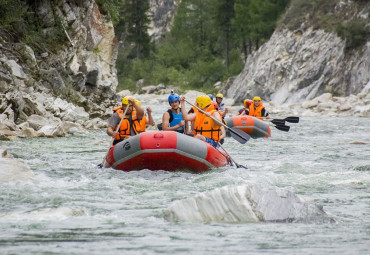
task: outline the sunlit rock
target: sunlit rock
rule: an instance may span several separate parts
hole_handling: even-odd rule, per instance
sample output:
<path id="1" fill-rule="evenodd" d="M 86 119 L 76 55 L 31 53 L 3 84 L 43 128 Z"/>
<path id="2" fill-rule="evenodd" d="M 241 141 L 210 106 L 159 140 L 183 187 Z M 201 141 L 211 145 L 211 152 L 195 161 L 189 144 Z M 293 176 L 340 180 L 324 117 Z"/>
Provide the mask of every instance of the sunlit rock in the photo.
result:
<path id="1" fill-rule="evenodd" d="M 107 126 L 107 122 L 102 120 L 99 118 L 95 118 L 91 120 L 87 120 L 84 124 L 85 127 L 89 129 L 95 129 L 106 128 Z"/>
<path id="2" fill-rule="evenodd" d="M 320 206 L 311 201 L 308 201 L 290 191 L 274 187 L 264 187 L 252 184 L 250 185 L 236 186 L 232 185 L 199 194 L 193 197 L 173 202 L 164 212 L 165 219 L 176 222 L 228 222 L 232 223 L 239 222 L 258 222 L 262 221 L 283 222 L 298 222 L 331 220 Z"/>
<path id="3" fill-rule="evenodd" d="M 37 135 L 41 137 L 61 137 L 65 136 L 65 134 L 62 127 L 62 124 L 56 124 L 52 125 L 47 125 L 43 126 L 40 130 L 37 131 Z"/>
<path id="4" fill-rule="evenodd" d="M 23 123 L 19 125 L 18 124 L 18 129 L 19 129 L 22 136 L 29 137 L 35 137 L 37 136 L 36 131 L 32 128 L 30 127 L 28 122 L 25 122 Z"/>

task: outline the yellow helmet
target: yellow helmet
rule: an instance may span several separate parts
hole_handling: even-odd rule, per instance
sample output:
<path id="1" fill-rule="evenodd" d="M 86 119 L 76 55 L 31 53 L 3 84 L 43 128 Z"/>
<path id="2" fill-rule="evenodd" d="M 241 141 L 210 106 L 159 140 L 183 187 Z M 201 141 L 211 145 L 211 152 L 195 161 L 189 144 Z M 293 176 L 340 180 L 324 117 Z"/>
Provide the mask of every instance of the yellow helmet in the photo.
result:
<path id="1" fill-rule="evenodd" d="M 139 100 L 135 100 L 136 103 L 140 106 L 141 106 L 141 102 Z"/>
<path id="2" fill-rule="evenodd" d="M 261 101 L 261 98 L 257 96 L 253 98 L 253 101 L 257 101 L 257 100 Z"/>
<path id="3" fill-rule="evenodd" d="M 198 96 L 196 99 L 196 103 L 198 104 L 199 108 L 203 109 L 209 105 L 211 104 L 211 100 L 209 96 L 205 95 L 201 95 L 203 96 Z"/>
<path id="4" fill-rule="evenodd" d="M 216 95 L 216 99 L 217 97 L 222 98 L 223 98 L 223 94 L 219 93 Z"/>
<path id="5" fill-rule="evenodd" d="M 133 104 L 129 103 L 128 99 L 133 98 L 134 100 L 134 98 L 130 96 L 127 96 L 122 99 L 122 104 L 127 105 L 128 104 L 132 105 Z"/>

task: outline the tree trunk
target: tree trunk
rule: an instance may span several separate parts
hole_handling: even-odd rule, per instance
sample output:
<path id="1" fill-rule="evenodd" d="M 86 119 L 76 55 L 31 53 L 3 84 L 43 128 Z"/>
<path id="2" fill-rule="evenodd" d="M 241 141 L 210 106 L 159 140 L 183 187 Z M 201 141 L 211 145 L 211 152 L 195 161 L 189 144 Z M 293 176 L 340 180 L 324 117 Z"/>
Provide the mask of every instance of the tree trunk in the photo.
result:
<path id="1" fill-rule="evenodd" d="M 247 58 L 247 54 L 248 54 L 247 50 L 247 46 L 245 38 L 243 37 L 242 41 L 242 45 L 244 56 L 244 63 L 246 62 Z"/>

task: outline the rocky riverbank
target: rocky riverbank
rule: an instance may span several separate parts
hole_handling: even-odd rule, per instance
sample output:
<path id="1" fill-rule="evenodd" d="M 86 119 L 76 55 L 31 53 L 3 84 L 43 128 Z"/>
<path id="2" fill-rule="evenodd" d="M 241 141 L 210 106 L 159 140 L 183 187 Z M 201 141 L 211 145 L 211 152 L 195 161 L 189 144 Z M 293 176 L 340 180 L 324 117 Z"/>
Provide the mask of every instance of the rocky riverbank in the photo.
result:
<path id="1" fill-rule="evenodd" d="M 59 98 L 55 98 L 41 92 L 31 94 L 26 97 L 27 102 L 32 102 L 34 114 L 31 115 L 24 121 L 20 123 L 13 122 L 15 112 L 7 111 L 3 112 L 0 116 L 0 140 L 11 140 L 19 138 L 31 137 L 58 137 L 68 135 L 72 135 L 90 129 L 95 129 L 106 128 L 107 124 L 107 120 L 111 112 L 111 108 L 106 108 L 104 116 L 98 116 L 93 118 L 82 108 Z M 273 103 L 263 102 L 271 116 L 284 116 L 293 115 L 303 117 L 321 116 L 344 117 L 370 117 L 370 92 L 368 89 L 367 93 L 361 93 L 357 95 L 352 95 L 348 97 L 334 97 L 329 93 L 323 94 L 311 100 L 300 103 L 278 105 Z M 163 104 L 167 104 L 167 99 L 170 89 L 162 88 L 151 93 L 141 94 L 134 94 L 133 96 L 141 101 L 146 105 Z M 229 115 L 235 115 L 242 106 L 230 98 L 225 98 L 224 102 L 229 108 Z M 195 102 L 196 97 L 202 94 L 200 91 L 188 91 L 184 94 L 191 102 Z M 116 98 L 121 98 L 132 93 L 128 90 L 119 92 Z M 120 105 L 119 100 L 116 100 L 116 106 Z M 163 113 L 152 113 L 161 116 Z"/>

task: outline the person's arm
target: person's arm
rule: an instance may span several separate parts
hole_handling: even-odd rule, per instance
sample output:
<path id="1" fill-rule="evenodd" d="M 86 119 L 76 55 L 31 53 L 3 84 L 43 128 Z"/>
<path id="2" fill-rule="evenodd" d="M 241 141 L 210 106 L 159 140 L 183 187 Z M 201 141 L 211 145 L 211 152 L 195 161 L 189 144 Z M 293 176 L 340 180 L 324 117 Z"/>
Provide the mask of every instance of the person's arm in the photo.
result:
<path id="1" fill-rule="evenodd" d="M 185 124 L 185 134 L 189 134 L 190 132 L 189 133 L 189 128 L 190 126 L 188 121 L 186 121 Z"/>
<path id="2" fill-rule="evenodd" d="M 113 115 L 109 118 L 108 123 L 108 127 L 106 133 L 110 136 L 114 138 L 117 136 L 118 132 L 115 131 L 115 127 L 119 124 L 121 119 L 119 117 L 117 113 L 113 113 Z"/>
<path id="3" fill-rule="evenodd" d="M 223 118 L 224 117 L 225 117 L 228 112 L 228 108 L 225 107 L 223 112 L 221 112 Z"/>
<path id="4" fill-rule="evenodd" d="M 216 111 L 216 113 L 215 111 L 212 115 L 213 118 L 217 120 L 218 121 L 214 121 L 215 125 L 219 126 L 223 126 L 222 124 L 222 120 L 220 116 L 220 113 Z"/>
<path id="5" fill-rule="evenodd" d="M 180 99 L 181 107 L 181 111 L 183 120 L 188 121 L 193 121 L 195 120 L 196 114 L 194 113 L 188 114 L 185 108 L 185 97 L 183 96 L 182 95 Z"/>
<path id="6" fill-rule="evenodd" d="M 226 131 L 224 126 L 221 126 L 220 129 L 221 131 L 220 140 L 226 137 Z"/>
<path id="7" fill-rule="evenodd" d="M 172 127 L 169 126 L 169 122 L 170 116 L 168 112 L 166 112 L 163 114 L 162 121 L 162 130 L 170 131 L 174 131 L 185 125 L 185 121 L 183 120 L 178 124 Z"/>
<path id="8" fill-rule="evenodd" d="M 147 107 L 146 111 L 147 109 L 148 118 L 146 120 L 146 124 L 153 126 L 154 126 L 155 122 L 154 124 L 154 120 L 151 113 L 152 113 L 152 111 L 150 107 Z"/>
<path id="9" fill-rule="evenodd" d="M 131 103 L 136 110 L 136 115 L 138 120 L 141 120 L 142 119 L 144 115 L 144 111 L 142 107 L 136 103 L 135 99 L 132 97 L 131 96 L 128 100 L 130 104 Z"/>

